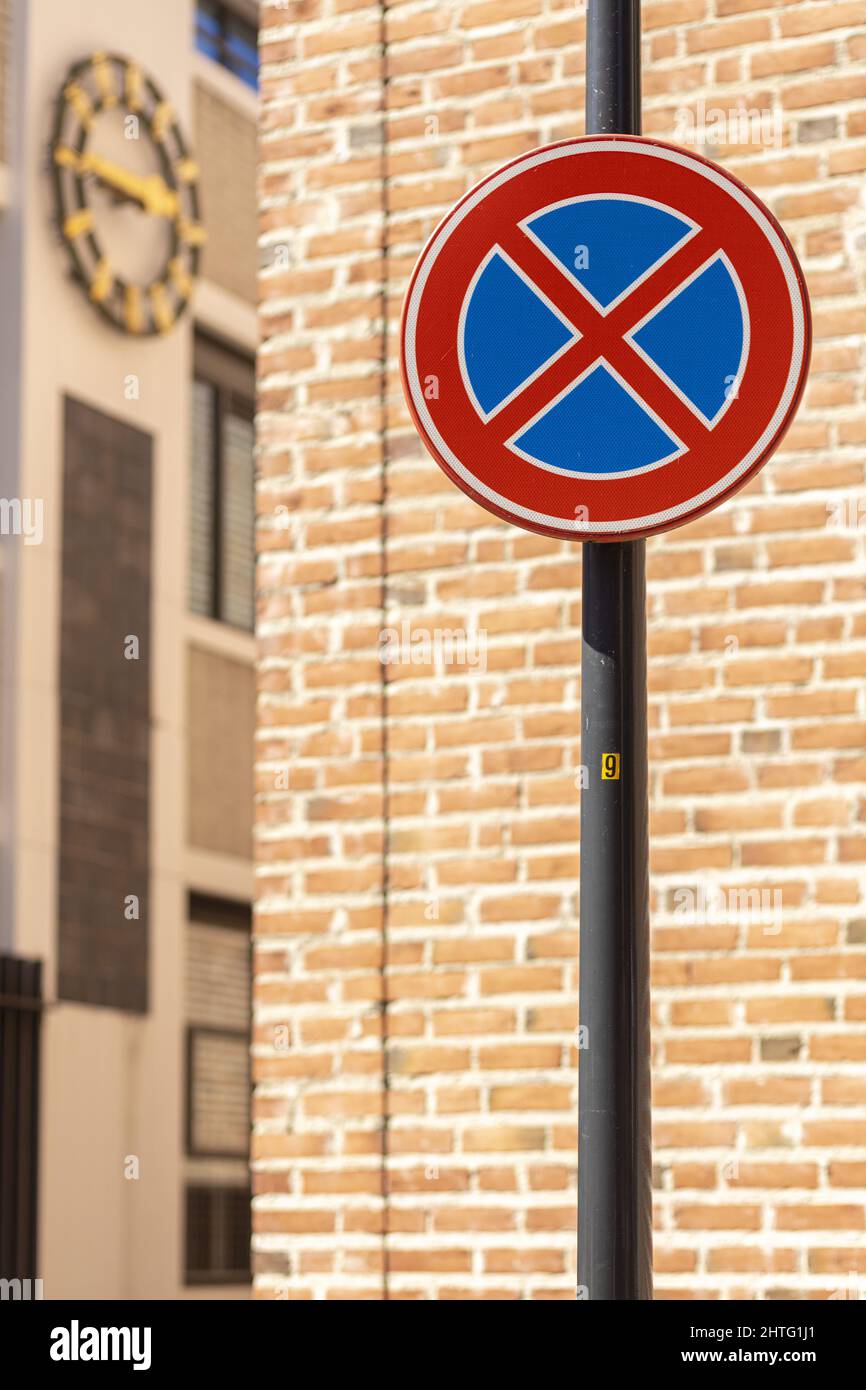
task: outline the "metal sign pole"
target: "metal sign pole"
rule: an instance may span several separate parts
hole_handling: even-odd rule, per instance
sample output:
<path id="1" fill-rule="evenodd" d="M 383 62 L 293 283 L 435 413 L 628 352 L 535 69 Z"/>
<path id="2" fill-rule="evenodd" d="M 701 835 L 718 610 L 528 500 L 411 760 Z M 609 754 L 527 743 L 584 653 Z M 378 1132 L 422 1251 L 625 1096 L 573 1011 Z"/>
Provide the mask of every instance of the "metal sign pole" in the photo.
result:
<path id="1" fill-rule="evenodd" d="M 579 1141 L 578 1202 L 578 1296 L 595 1300 L 635 1300 L 652 1298 L 648 831 L 646 681 L 645 542 L 583 543 L 582 622 L 582 764 L 587 770 L 581 793 Z M 640 133 L 640 0 L 589 0 L 586 114 L 586 134 Z"/>

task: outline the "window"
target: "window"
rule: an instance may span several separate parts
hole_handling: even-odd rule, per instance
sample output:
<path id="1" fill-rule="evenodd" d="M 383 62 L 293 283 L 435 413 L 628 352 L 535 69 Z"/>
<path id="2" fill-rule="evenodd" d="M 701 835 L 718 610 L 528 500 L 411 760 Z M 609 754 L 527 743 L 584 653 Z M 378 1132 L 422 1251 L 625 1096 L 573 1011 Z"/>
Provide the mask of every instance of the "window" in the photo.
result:
<path id="1" fill-rule="evenodd" d="M 247 1030 L 194 1026 L 187 1029 L 187 1152 L 192 1155 L 206 1157 L 246 1158 L 249 1150 L 249 1107 L 250 1085 L 249 1060 L 249 1035 Z"/>
<path id="2" fill-rule="evenodd" d="M 250 1192 L 248 1187 L 216 1184 L 190 1185 L 186 1189 L 185 1245 L 186 1249 L 186 1284 L 248 1282 L 250 1275 Z"/>
<path id="3" fill-rule="evenodd" d="M 193 893 L 189 899 L 185 980 L 186 1043 L 185 1276 L 187 1284 L 247 1283 L 250 1276 L 250 1187 L 248 1167 L 250 1124 L 250 909 L 246 904 Z"/>
<path id="4" fill-rule="evenodd" d="M 254 369 L 251 361 L 199 333 L 196 337 L 192 411 L 189 584 L 190 611 L 252 631 L 254 619 Z"/>
<path id="5" fill-rule="evenodd" d="M 195 45 L 197 49 L 232 72 L 255 91 L 258 85 L 257 27 L 253 20 L 246 18 L 221 0 L 197 0 Z"/>

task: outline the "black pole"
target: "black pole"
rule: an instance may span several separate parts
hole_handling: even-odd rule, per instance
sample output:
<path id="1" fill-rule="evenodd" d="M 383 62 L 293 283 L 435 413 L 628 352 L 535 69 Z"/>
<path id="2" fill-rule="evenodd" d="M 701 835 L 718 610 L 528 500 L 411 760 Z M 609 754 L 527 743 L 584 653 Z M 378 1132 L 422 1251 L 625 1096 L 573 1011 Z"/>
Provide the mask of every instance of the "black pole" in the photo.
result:
<path id="1" fill-rule="evenodd" d="M 578 1295 L 593 1300 L 636 1300 L 652 1298 L 648 849 L 645 543 L 641 542 L 583 543 L 581 761 L 587 772 L 581 795 L 579 1139 L 578 1200 Z M 587 134 L 640 133 L 640 0 L 589 0 L 586 117 Z M 618 753 L 618 768 L 604 758 Z"/>

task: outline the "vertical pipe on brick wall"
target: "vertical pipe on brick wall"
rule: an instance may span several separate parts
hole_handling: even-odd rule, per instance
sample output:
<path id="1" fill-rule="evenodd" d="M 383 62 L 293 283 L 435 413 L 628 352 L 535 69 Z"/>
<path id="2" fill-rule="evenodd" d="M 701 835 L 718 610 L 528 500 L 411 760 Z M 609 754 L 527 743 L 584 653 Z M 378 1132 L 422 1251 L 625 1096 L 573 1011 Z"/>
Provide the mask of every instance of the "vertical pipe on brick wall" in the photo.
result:
<path id="1" fill-rule="evenodd" d="M 581 760 L 588 773 L 581 795 L 579 1141 L 578 1198 L 578 1295 L 593 1300 L 632 1300 L 652 1298 L 649 1004 L 645 543 L 584 543 L 582 591 Z M 640 133 L 640 0 L 589 0 L 586 105 L 587 134 Z M 608 753 L 619 753 L 619 778 L 602 780 L 602 758 Z"/>

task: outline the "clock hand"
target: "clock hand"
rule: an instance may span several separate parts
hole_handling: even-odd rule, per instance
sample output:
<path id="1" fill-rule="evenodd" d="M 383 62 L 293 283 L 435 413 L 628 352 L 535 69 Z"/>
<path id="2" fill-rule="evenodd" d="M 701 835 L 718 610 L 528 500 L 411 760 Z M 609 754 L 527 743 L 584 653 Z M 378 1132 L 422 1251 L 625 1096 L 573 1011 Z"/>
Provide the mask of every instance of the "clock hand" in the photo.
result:
<path id="1" fill-rule="evenodd" d="M 147 213 L 158 217 L 175 218 L 179 211 L 179 199 L 177 194 L 170 189 L 159 175 L 152 174 L 144 177 L 143 182 L 143 205 Z"/>
<path id="2" fill-rule="evenodd" d="M 154 216 L 171 218 L 176 217 L 179 209 L 179 201 L 177 195 L 169 189 L 162 178 L 157 174 L 141 176 L 129 171 L 102 157 L 94 154 L 85 154 L 82 158 L 85 163 L 85 171 L 89 170 L 101 181 L 138 201 L 147 213 Z"/>
<path id="3" fill-rule="evenodd" d="M 80 175 L 91 173 L 103 184 L 114 189 L 133 201 L 138 202 L 147 213 L 159 217 L 176 218 L 179 211 L 179 196 L 170 189 L 158 174 L 138 175 L 97 154 L 89 152 L 78 153 L 64 148 L 57 151 L 55 157 L 57 161 L 73 169 Z"/>

